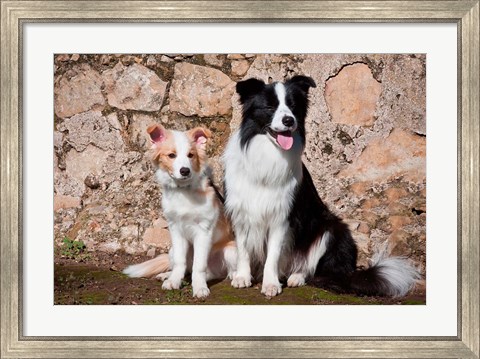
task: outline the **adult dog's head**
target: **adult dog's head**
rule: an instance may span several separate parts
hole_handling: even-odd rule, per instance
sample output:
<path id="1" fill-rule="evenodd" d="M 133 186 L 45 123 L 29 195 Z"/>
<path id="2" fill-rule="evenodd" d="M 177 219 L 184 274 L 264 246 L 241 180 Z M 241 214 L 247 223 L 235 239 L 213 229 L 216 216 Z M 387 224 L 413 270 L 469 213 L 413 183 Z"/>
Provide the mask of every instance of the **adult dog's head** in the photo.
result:
<path id="1" fill-rule="evenodd" d="M 248 142 L 256 135 L 267 135 L 277 147 L 287 151 L 293 147 L 295 137 L 300 137 L 303 146 L 305 142 L 305 119 L 308 108 L 308 91 L 310 87 L 316 87 L 314 80 L 306 76 L 295 76 L 285 82 L 277 82 L 270 84 L 266 84 L 262 81 L 254 78 L 236 83 L 236 89 L 243 107 L 243 118 L 240 135 L 242 148 L 248 146 Z M 293 136 L 296 131 L 300 136 Z"/>

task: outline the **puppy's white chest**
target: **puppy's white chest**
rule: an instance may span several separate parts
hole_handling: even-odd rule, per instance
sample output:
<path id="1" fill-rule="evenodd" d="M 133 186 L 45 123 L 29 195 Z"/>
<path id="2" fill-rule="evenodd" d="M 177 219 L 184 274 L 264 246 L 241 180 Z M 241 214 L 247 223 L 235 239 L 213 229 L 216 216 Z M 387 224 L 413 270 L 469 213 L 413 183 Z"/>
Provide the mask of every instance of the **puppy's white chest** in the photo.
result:
<path id="1" fill-rule="evenodd" d="M 212 199 L 207 196 L 199 194 L 189 190 L 176 190 L 172 191 L 166 191 L 163 193 L 162 204 L 164 214 L 167 220 L 179 224 L 209 224 L 209 222 L 213 222 L 217 213 L 214 205 Z"/>

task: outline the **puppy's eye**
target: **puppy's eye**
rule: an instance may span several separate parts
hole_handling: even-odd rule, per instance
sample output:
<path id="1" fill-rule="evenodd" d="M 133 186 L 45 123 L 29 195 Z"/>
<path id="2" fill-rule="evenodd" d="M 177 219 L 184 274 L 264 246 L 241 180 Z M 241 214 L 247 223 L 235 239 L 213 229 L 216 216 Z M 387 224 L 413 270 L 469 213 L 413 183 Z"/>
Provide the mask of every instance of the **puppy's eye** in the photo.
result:
<path id="1" fill-rule="evenodd" d="M 168 154 L 168 157 L 174 159 L 172 158 L 176 158 L 176 154 L 175 153 L 172 153 Z"/>
<path id="2" fill-rule="evenodd" d="M 191 158 L 195 155 L 193 153 L 189 153 L 188 156 L 188 158 Z"/>

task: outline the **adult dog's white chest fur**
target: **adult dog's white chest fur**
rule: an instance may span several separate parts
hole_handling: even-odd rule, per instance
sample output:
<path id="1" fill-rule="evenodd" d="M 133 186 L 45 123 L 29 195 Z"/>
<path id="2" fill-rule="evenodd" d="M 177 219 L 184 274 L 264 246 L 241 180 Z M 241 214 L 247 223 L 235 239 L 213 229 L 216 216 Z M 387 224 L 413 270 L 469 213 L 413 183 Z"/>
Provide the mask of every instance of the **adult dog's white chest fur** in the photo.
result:
<path id="1" fill-rule="evenodd" d="M 230 215 L 236 231 L 237 239 L 244 240 L 251 259 L 261 263 L 265 258 L 265 247 L 269 232 L 276 227 L 288 225 L 288 217 L 292 203 L 295 188 L 301 182 L 302 172 L 300 157 L 302 152 L 301 139 L 296 138 L 294 147 L 288 151 L 280 150 L 266 135 L 258 135 L 251 139 L 246 149 L 240 148 L 239 133 L 237 132 L 230 139 L 224 156 L 226 185 L 226 210 Z"/>

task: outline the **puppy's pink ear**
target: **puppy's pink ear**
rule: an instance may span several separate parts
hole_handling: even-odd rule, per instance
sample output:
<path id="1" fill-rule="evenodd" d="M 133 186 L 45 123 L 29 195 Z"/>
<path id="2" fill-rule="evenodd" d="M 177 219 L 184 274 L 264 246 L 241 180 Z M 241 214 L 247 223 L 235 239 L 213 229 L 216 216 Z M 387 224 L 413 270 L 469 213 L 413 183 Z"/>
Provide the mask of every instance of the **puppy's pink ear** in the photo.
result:
<path id="1" fill-rule="evenodd" d="M 152 144 L 160 143 L 164 141 L 166 137 L 165 130 L 162 125 L 155 124 L 150 126 L 147 129 L 147 133 L 149 134 Z"/>
<path id="2" fill-rule="evenodd" d="M 188 135 L 197 146 L 201 148 L 205 148 L 206 146 L 207 141 L 211 136 L 211 131 L 208 129 L 200 127 L 198 127 L 188 131 Z"/>

